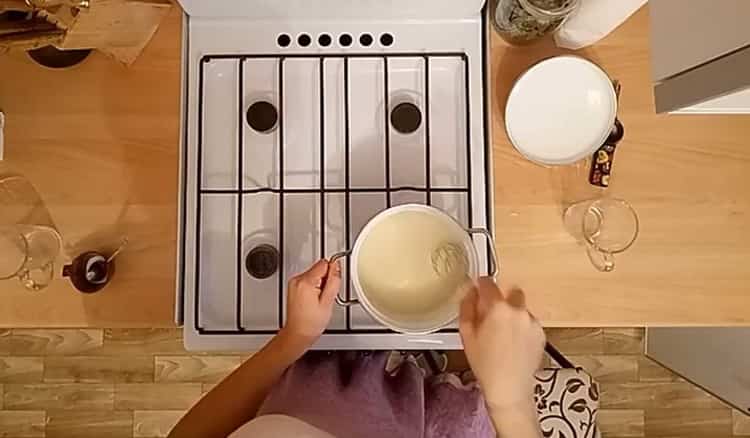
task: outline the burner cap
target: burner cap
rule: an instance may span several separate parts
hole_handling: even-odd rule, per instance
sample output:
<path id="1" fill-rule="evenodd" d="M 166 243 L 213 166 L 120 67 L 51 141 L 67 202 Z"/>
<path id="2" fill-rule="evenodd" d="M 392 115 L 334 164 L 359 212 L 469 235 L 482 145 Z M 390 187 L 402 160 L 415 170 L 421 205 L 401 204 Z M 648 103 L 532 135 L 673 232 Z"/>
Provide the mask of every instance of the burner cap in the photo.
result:
<path id="1" fill-rule="evenodd" d="M 421 112 L 417 106 L 411 103 L 405 102 L 397 105 L 392 109 L 390 117 L 391 123 L 395 130 L 403 134 L 409 134 L 415 132 L 421 124 L 422 120 L 422 116 Z"/>
<path id="2" fill-rule="evenodd" d="M 255 130 L 262 133 L 267 133 L 274 129 L 278 121 L 278 112 L 274 105 L 265 101 L 259 101 L 252 104 L 248 109 L 246 115 L 247 123 Z"/>
<path id="3" fill-rule="evenodd" d="M 245 265 L 248 272 L 252 277 L 259 279 L 264 279 L 270 277 L 278 270 L 279 262 L 279 253 L 277 249 L 270 245 L 266 244 L 262 244 L 252 249 L 247 255 Z"/>

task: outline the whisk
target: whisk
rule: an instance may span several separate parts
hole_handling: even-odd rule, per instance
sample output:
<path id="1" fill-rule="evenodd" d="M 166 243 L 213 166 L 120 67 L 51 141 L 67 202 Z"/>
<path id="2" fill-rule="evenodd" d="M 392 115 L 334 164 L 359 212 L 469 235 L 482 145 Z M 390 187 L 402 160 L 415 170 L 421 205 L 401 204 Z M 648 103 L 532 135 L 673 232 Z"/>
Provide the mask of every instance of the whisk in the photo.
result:
<path id="1" fill-rule="evenodd" d="M 431 254 L 431 261 L 434 272 L 439 276 L 445 278 L 460 275 L 469 279 L 469 261 L 465 249 L 461 246 L 452 242 L 443 242 L 434 249 Z"/>
<path id="2" fill-rule="evenodd" d="M 465 251 L 460 245 L 450 242 L 444 242 L 439 245 L 432 251 L 431 256 L 432 265 L 435 273 L 444 278 L 448 278 L 453 275 L 459 274 L 463 276 L 465 280 L 469 280 L 469 265 L 468 258 Z M 547 341 L 544 348 L 547 354 L 563 368 L 574 368 L 574 365 L 551 344 Z M 456 293 L 456 299 L 462 299 L 466 292 L 466 288 L 460 287 Z"/>

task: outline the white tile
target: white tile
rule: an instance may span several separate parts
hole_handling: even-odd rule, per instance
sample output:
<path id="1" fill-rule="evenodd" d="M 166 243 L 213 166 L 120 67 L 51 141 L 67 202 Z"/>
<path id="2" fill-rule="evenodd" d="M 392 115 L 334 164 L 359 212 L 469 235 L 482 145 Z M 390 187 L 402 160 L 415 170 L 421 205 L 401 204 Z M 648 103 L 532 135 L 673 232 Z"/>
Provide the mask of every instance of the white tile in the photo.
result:
<path id="1" fill-rule="evenodd" d="M 406 58 L 390 57 L 388 61 L 389 100 L 388 111 L 390 142 L 390 152 L 391 186 L 407 186 L 424 187 L 426 171 L 425 166 L 426 155 L 425 144 L 425 101 L 424 97 L 425 89 L 425 62 L 423 58 Z M 422 113 L 422 121 L 418 129 L 412 133 L 404 134 L 394 129 L 390 121 L 391 112 L 398 104 L 409 103 L 416 105 Z"/>
<path id="2" fill-rule="evenodd" d="M 351 160 L 351 167 L 350 182 L 352 187 L 384 187 L 385 183 L 384 112 L 384 88 L 383 61 L 377 58 L 350 59 L 349 75 Z"/>
<path id="3" fill-rule="evenodd" d="M 345 184 L 345 121 L 346 123 L 344 96 L 344 58 L 327 58 L 324 63 L 324 69 L 325 127 L 324 131 L 325 139 L 324 151 L 325 155 L 325 186 L 329 188 L 343 188 Z"/>
<path id="4" fill-rule="evenodd" d="M 237 260 L 236 256 L 237 244 L 237 195 L 217 195 L 201 195 L 200 271 L 199 283 L 200 293 L 200 323 L 204 328 L 213 329 L 232 329 L 236 327 L 236 278 Z"/>
<path id="5" fill-rule="evenodd" d="M 213 60 L 203 65 L 204 73 L 203 107 L 202 172 L 202 188 L 207 189 L 231 189 L 237 187 L 238 157 L 238 141 L 239 125 L 241 121 L 238 103 L 239 95 L 238 62 L 235 60 Z"/>
<path id="6" fill-rule="evenodd" d="M 284 91 L 282 111 L 283 135 L 283 158 L 284 188 L 320 188 L 320 156 L 321 152 L 320 137 L 320 67 L 319 60 L 315 58 L 302 58 L 284 60 Z"/>
<path id="7" fill-rule="evenodd" d="M 432 192 L 431 197 L 431 205 L 443 211 L 458 221 L 464 228 L 469 228 L 467 194 L 459 192 Z"/>
<path id="8" fill-rule="evenodd" d="M 407 204 L 426 204 L 426 192 L 408 191 L 400 191 L 392 193 L 391 198 L 391 205 L 395 206 Z"/>
<path id="9" fill-rule="evenodd" d="M 279 246 L 278 238 L 280 225 L 279 214 L 279 195 L 270 193 L 258 193 L 243 195 L 242 256 L 240 263 L 242 288 L 241 303 L 243 328 L 259 330 L 279 329 L 278 309 L 280 304 L 279 277 L 279 269 L 271 276 L 264 279 L 259 279 L 250 275 L 245 266 L 245 261 L 249 252 L 260 245 L 270 245 L 278 250 Z"/>
<path id="10" fill-rule="evenodd" d="M 430 58 L 430 87 L 429 94 L 431 153 L 431 184 L 436 187 L 465 187 L 467 183 L 467 153 L 466 136 L 467 132 L 466 117 L 466 99 L 464 65 L 459 58 Z"/>
<path id="11" fill-rule="evenodd" d="M 254 130 L 247 122 L 246 115 L 243 121 L 243 161 L 244 165 L 243 180 L 243 185 L 245 189 L 262 188 L 279 188 L 279 131 L 277 122 L 277 128 L 265 133 Z M 273 105 L 279 111 L 279 95 L 278 82 L 279 61 L 275 59 L 246 59 L 243 65 L 243 74 L 244 78 L 243 87 L 243 112 L 246 114 L 248 108 L 253 104 L 259 102 L 267 102 Z"/>

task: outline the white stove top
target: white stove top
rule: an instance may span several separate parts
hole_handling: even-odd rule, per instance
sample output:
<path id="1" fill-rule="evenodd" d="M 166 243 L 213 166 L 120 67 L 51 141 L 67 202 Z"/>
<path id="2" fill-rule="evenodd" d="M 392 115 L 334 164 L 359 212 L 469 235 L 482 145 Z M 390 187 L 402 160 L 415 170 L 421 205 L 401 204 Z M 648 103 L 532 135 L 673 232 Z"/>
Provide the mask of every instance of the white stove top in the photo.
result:
<path id="1" fill-rule="evenodd" d="M 184 80 L 184 146 L 180 157 L 182 167 L 178 264 L 178 322 L 184 325 L 185 347 L 196 350 L 252 350 L 260 346 L 283 325 L 287 279 L 315 261 L 351 247 L 359 231 L 371 217 L 387 207 L 407 203 L 426 203 L 443 209 L 468 227 L 488 227 L 491 223 L 492 186 L 489 138 L 485 107 L 485 25 L 480 1 L 467 11 L 466 2 L 405 0 L 410 17 L 388 9 L 379 18 L 371 0 L 348 2 L 325 0 L 320 5 L 361 4 L 362 9 L 348 8 L 335 18 L 314 18 L 316 12 L 302 9 L 274 10 L 278 2 L 255 1 L 257 15 L 240 18 L 222 18 L 224 7 L 204 8 L 206 2 L 182 1 L 189 15 L 185 27 Z M 389 332 L 358 307 L 336 308 L 329 329 L 316 346 L 323 349 L 460 348 L 456 327 L 428 336 L 410 336 Z M 453 8 L 455 16 L 415 19 L 421 7 L 431 15 L 443 3 L 440 15 Z M 480 250 L 482 269 L 487 270 L 487 250 Z M 353 298 L 355 291 L 347 280 L 345 293 Z M 477 237 L 479 249 L 487 244 Z M 222 5 L 240 5 L 228 0 Z"/>

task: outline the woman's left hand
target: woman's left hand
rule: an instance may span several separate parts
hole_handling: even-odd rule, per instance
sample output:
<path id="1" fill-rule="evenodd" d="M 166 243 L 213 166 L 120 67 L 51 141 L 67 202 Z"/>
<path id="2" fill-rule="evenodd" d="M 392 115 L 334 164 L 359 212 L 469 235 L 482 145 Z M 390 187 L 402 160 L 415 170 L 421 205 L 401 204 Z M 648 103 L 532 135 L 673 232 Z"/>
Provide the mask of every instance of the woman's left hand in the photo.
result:
<path id="1" fill-rule="evenodd" d="M 307 351 L 323 332 L 330 321 L 333 304 L 341 283 L 341 272 L 338 263 L 330 264 L 325 260 L 320 260 L 305 272 L 292 278 L 288 284 L 287 317 L 285 327 L 262 348 L 201 399 L 179 423 L 170 432 L 170 437 L 220 436 L 226 437 L 253 418 L 273 387 L 287 369 Z"/>
<path id="2" fill-rule="evenodd" d="M 306 271 L 291 278 L 288 285 L 287 302 L 287 316 L 286 323 L 280 334 L 291 337 L 296 341 L 300 341 L 309 347 L 318 339 L 330 322 L 334 302 L 341 284 L 341 271 L 339 263 L 330 263 L 322 259 L 317 262 Z"/>

